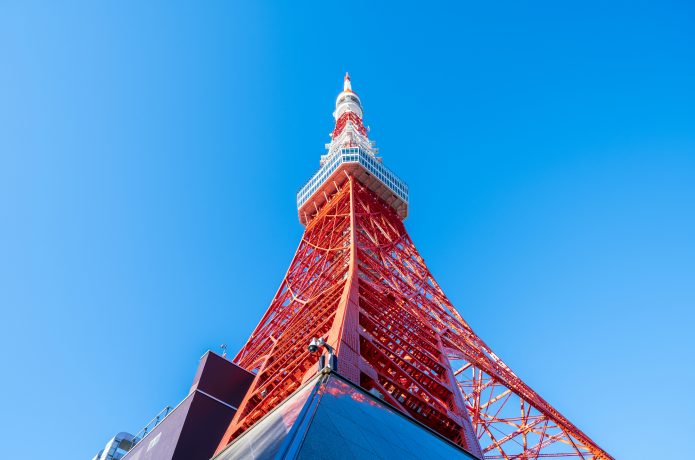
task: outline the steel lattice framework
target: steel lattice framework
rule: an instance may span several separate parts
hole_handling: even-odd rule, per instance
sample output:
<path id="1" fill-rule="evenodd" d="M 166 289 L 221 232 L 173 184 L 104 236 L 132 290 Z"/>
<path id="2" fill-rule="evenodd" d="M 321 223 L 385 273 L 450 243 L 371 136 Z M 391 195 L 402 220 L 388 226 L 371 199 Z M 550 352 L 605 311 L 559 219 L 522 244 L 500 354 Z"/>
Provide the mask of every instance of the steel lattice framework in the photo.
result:
<path id="1" fill-rule="evenodd" d="M 316 357 L 309 354 L 306 346 L 313 337 L 323 337 L 337 352 L 340 374 L 380 397 L 399 410 L 478 456 L 491 459 L 571 458 L 610 459 L 609 455 L 513 373 L 473 331 L 440 289 L 407 233 L 399 215 L 375 190 L 346 167 L 339 167 L 323 190 L 324 204 L 309 221 L 291 264 L 270 306 L 248 341 L 234 359 L 235 363 L 255 373 L 256 377 L 220 445 L 219 451 L 290 395 L 317 372 Z"/>

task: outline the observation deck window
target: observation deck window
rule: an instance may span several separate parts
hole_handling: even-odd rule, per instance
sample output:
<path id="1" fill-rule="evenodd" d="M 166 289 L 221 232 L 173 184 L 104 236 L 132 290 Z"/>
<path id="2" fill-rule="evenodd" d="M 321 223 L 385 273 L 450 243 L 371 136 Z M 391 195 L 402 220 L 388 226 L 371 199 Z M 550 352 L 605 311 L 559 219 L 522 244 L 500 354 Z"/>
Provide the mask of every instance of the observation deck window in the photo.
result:
<path id="1" fill-rule="evenodd" d="M 408 200 L 408 189 L 406 184 L 380 162 L 376 158 L 373 154 L 359 147 L 351 147 L 349 148 L 344 148 L 335 153 L 319 170 L 299 191 L 297 195 L 297 205 L 300 209 L 331 174 L 343 163 L 357 163 L 361 165 L 371 174 L 396 195 L 400 199 L 407 204 Z"/>

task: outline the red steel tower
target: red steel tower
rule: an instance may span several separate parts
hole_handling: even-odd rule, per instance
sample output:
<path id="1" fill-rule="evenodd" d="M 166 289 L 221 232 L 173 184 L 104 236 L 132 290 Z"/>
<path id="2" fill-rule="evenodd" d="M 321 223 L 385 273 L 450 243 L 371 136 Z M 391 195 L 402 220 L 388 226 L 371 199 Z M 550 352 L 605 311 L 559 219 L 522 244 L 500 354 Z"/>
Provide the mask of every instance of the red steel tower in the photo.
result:
<path id="1" fill-rule="evenodd" d="M 383 164 L 363 122 L 363 107 L 346 73 L 343 90 L 336 99 L 335 127 L 319 170 L 297 194 L 299 220 L 307 227 L 289 268 L 265 315 L 233 361 L 256 376 L 223 438 L 218 452 L 285 400 L 318 371 L 315 359 L 306 347 L 313 338 L 321 338 L 336 351 L 338 374 L 482 459 L 558 458 L 608 459 L 613 458 L 522 381 L 469 326 L 442 292 L 406 231 L 402 221 L 408 214 L 408 187 Z"/>

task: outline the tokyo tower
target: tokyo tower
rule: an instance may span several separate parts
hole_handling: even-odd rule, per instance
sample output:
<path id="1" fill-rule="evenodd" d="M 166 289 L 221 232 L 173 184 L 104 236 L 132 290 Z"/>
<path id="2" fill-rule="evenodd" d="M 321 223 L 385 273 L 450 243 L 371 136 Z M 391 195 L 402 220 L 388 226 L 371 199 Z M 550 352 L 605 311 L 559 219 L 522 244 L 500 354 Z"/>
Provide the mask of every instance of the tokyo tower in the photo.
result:
<path id="1" fill-rule="evenodd" d="M 346 73 L 343 90 L 335 100 L 335 126 L 318 171 L 297 194 L 298 219 L 306 228 L 288 270 L 263 318 L 232 362 L 249 372 L 253 379 L 216 451 L 217 459 L 264 458 L 261 452 L 272 452 L 275 458 L 459 458 L 502 459 L 560 458 L 609 459 L 613 458 L 520 379 L 470 327 L 441 290 L 402 224 L 408 213 L 408 186 L 385 166 L 363 123 L 363 106 Z M 365 409 L 358 418 L 352 418 L 348 410 L 336 404 L 332 417 L 321 418 L 319 401 L 350 394 L 349 402 Z M 321 424 L 332 447 L 317 457 L 301 457 L 301 449 L 312 449 L 309 425 Z M 388 456 L 376 452 L 389 436 L 400 436 Z M 416 432 L 426 433 L 440 447 L 427 447 Z M 286 433 L 305 430 L 289 442 Z M 370 418 L 378 408 L 385 418 Z M 369 438 L 376 432 L 380 441 L 370 443 Z M 413 453 L 418 449 L 428 452 L 424 457 Z"/>

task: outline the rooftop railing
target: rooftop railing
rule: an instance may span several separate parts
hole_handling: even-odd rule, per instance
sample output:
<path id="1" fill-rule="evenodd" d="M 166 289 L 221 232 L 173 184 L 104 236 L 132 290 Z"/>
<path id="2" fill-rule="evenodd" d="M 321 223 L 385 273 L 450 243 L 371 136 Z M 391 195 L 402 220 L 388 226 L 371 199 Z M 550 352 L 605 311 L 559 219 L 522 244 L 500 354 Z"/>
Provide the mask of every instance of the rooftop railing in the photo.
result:
<path id="1" fill-rule="evenodd" d="M 174 410 L 171 406 L 167 406 L 159 412 L 142 430 L 136 434 L 134 438 L 133 447 L 141 441 L 157 426 Z"/>

